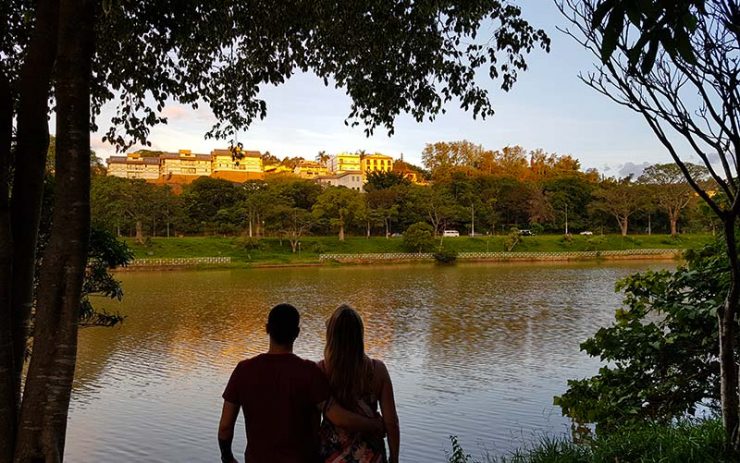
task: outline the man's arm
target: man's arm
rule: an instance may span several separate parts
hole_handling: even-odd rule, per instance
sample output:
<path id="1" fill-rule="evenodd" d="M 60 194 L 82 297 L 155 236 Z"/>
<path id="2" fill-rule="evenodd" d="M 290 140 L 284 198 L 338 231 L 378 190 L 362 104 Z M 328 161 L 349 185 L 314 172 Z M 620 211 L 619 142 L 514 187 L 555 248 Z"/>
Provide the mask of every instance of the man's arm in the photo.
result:
<path id="1" fill-rule="evenodd" d="M 326 407 L 324 411 L 326 417 L 335 425 L 346 429 L 353 432 L 358 432 L 381 438 L 385 435 L 383 422 L 381 417 L 377 417 L 369 418 L 365 416 L 348 411 L 340 405 L 334 399 L 329 399 L 328 404 L 323 402 L 318 406 L 322 408 Z"/>
<path id="2" fill-rule="evenodd" d="M 234 457 L 231 448 L 234 432 L 235 423 L 238 417 L 240 406 L 225 400 L 224 401 L 223 407 L 218 430 L 218 440 L 221 453 L 221 461 L 225 463 L 239 463 Z"/>

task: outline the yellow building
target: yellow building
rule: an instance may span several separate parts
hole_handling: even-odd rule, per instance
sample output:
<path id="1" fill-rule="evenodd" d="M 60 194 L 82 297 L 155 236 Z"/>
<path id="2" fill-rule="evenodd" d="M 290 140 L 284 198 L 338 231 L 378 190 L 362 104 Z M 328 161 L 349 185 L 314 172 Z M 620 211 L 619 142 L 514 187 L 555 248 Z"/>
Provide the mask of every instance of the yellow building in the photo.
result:
<path id="1" fill-rule="evenodd" d="M 330 172 L 337 174 L 350 171 L 362 171 L 361 166 L 360 154 L 344 153 L 338 154 L 330 157 L 328 167 Z"/>
<path id="2" fill-rule="evenodd" d="M 318 162 L 306 160 L 300 161 L 292 172 L 302 178 L 314 179 L 321 176 L 325 176 L 329 174 L 328 168 Z"/>
<path id="3" fill-rule="evenodd" d="M 269 165 L 265 165 L 263 169 L 265 174 L 287 174 L 285 173 L 293 174 L 294 170 L 287 166 L 280 164 L 273 164 Z"/>
<path id="4" fill-rule="evenodd" d="M 389 172 L 393 170 L 393 165 L 394 161 L 392 157 L 378 153 L 364 156 L 361 160 L 361 171 L 366 174 L 374 172 Z"/>
<path id="5" fill-rule="evenodd" d="M 160 161 L 159 157 L 143 157 L 139 152 L 130 153 L 125 156 L 112 156 L 107 159 L 108 171 L 108 175 L 124 178 L 135 179 L 155 180 L 159 177 L 160 167 Z"/>
<path id="6" fill-rule="evenodd" d="M 212 160 L 210 155 L 200 154 L 194 154 L 189 150 L 181 150 L 177 153 L 165 153 L 160 156 L 161 163 L 160 166 L 160 176 L 164 177 L 171 176 L 209 176 L 212 171 Z"/>
<path id="7" fill-rule="evenodd" d="M 237 156 L 233 155 L 231 150 L 227 149 L 216 149 L 211 152 L 212 168 L 213 172 L 227 171 L 236 172 L 247 172 L 260 173 L 264 170 L 260 151 L 238 151 Z"/>

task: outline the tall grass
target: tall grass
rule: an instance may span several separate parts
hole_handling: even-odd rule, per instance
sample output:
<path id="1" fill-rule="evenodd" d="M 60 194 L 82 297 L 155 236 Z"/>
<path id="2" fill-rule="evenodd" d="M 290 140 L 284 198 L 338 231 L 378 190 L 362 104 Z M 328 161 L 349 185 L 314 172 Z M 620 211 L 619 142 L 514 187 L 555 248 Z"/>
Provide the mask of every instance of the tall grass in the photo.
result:
<path id="1" fill-rule="evenodd" d="M 647 463 L 725 463 L 740 461 L 740 455 L 733 455 L 725 450 L 724 440 L 725 434 L 721 423 L 718 419 L 696 422 L 683 422 L 673 425 L 650 424 L 624 428 L 607 436 L 599 437 L 585 444 L 576 444 L 566 438 L 552 438 L 544 437 L 536 444 L 501 456 L 483 455 L 480 459 L 476 459 L 465 453 L 455 437 L 452 437 L 452 453 L 447 453 L 448 463 L 630 463 L 634 462 Z"/>

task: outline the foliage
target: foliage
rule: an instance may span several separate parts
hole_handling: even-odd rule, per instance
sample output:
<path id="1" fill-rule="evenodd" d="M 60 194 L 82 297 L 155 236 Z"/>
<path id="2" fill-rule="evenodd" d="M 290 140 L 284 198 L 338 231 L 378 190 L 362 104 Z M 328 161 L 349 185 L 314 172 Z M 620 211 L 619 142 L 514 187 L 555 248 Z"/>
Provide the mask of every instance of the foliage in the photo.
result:
<path id="1" fill-rule="evenodd" d="M 392 188 L 392 187 L 401 185 L 406 186 L 410 185 L 411 183 L 408 179 L 404 177 L 402 173 L 391 171 L 374 171 L 367 174 L 366 178 L 365 191 L 382 190 Z"/>
<path id="2" fill-rule="evenodd" d="M 462 447 L 459 443 L 457 436 L 450 436 L 450 438 L 452 450 L 450 454 L 445 451 L 447 457 L 448 463 L 479 463 L 472 459 L 471 455 L 465 453 Z"/>
<path id="3" fill-rule="evenodd" d="M 345 227 L 351 224 L 358 214 L 364 205 L 359 192 L 343 187 L 334 187 L 330 186 L 325 189 L 317 198 L 316 202 L 313 206 L 312 211 L 315 219 L 327 221 L 333 227 L 338 228 L 339 232 L 339 240 L 344 241 Z"/>
<path id="4" fill-rule="evenodd" d="M 133 254 L 125 242 L 121 241 L 108 231 L 92 227 L 88 255 L 88 264 L 82 289 L 80 317 L 80 324 L 87 326 L 112 326 L 122 321 L 124 317 L 118 314 L 111 314 L 102 309 L 95 309 L 89 296 L 95 296 L 118 300 L 122 299 L 123 293 L 120 282 L 113 277 L 110 270 L 127 265 L 133 258 Z"/>
<path id="5" fill-rule="evenodd" d="M 737 313 L 740 306 L 740 260 L 737 255 L 737 222 L 740 215 L 740 164 L 736 163 L 740 139 L 739 108 L 740 90 L 736 77 L 740 71 L 740 62 L 737 57 L 740 34 L 740 5 L 737 1 L 711 0 L 668 2 L 619 0 L 607 1 L 585 0 L 560 0 L 556 3 L 573 27 L 565 32 L 601 60 L 601 64 L 581 78 L 586 84 L 613 101 L 639 114 L 682 172 L 686 180 L 722 223 L 731 278 L 725 294 L 725 302 L 717 311 L 722 420 L 726 428 L 728 444 L 740 451 L 740 401 L 736 350 Z M 689 161 L 700 160 L 713 182 L 709 185 L 689 169 Z M 635 65 L 642 56 L 642 72 L 635 72 Z M 606 14 L 611 14 L 605 25 Z"/>
<path id="6" fill-rule="evenodd" d="M 653 68 L 658 52 L 661 47 L 671 56 L 680 57 L 688 62 L 695 62 L 694 50 L 691 44 L 691 38 L 697 27 L 697 15 L 706 13 L 706 0 L 674 0 L 668 3 L 655 0 L 647 2 L 639 0 L 600 0 L 591 20 L 592 27 L 602 27 L 604 31 L 603 46 L 600 51 L 602 61 L 607 63 L 617 49 L 620 37 L 627 28 L 634 26 L 641 32 L 626 47 L 630 68 L 634 73 L 639 63 L 641 72 L 647 73 Z"/>
<path id="7" fill-rule="evenodd" d="M 518 449 L 506 455 L 499 456 L 486 454 L 484 460 L 488 463 L 604 463 L 627 462 L 660 463 L 728 463 L 737 461 L 737 455 L 727 450 L 724 441 L 724 430 L 719 420 L 712 419 L 698 422 L 682 421 L 670 425 L 650 424 L 622 426 L 617 432 L 582 443 L 575 443 L 563 437 L 543 437 L 534 445 Z M 461 446 L 456 437 L 451 437 L 452 445 L 452 454 L 446 452 L 448 462 L 477 463 Z"/>
<path id="8" fill-rule="evenodd" d="M 434 230 L 430 225 L 424 222 L 419 222 L 409 226 L 403 235 L 403 247 L 410 252 L 427 252 L 434 247 Z"/>
<path id="9" fill-rule="evenodd" d="M 728 264 L 721 245 L 713 243 L 696 252 L 687 253 L 687 262 L 675 271 L 651 271 L 626 277 L 617 284 L 617 289 L 625 292 L 624 307 L 616 312 L 614 325 L 598 330 L 594 336 L 583 343 L 580 348 L 591 356 L 596 356 L 607 363 L 595 377 L 568 381 L 569 388 L 562 396 L 554 398 L 563 413 L 579 424 L 596 423 L 598 432 L 609 432 L 626 423 L 646 421 L 669 422 L 675 418 L 693 414 L 699 404 L 715 409 L 719 398 L 719 368 L 718 364 L 716 311 L 721 306 L 728 283 Z"/>
<path id="10" fill-rule="evenodd" d="M 521 17 L 520 8 L 506 2 L 471 2 L 462 9 L 453 4 L 419 3 L 391 0 L 375 4 L 330 1 L 265 3 L 247 4 L 231 1 L 217 4 L 201 0 L 193 2 L 119 2 L 99 18 L 95 75 L 100 77 L 96 87 L 94 108 L 116 99 L 117 111 L 106 139 L 121 144 L 144 142 L 151 126 L 166 121 L 159 111 L 172 100 L 196 107 L 199 103 L 206 102 L 218 121 L 208 135 L 224 139 L 266 115 L 267 105 L 258 95 L 264 84 L 280 85 L 297 72 L 313 72 L 326 83 L 345 89 L 352 101 L 348 125 L 364 124 L 368 133 L 382 125 L 391 133 L 395 116 L 406 111 L 419 121 L 436 116 L 448 102 L 458 98 L 462 108 L 482 117 L 492 116 L 493 109 L 486 92 L 476 84 L 477 70 L 485 70 L 492 79 L 500 78 L 502 89 L 509 90 L 526 66 L 526 55 L 536 48 L 549 49 L 549 40 L 543 31 L 534 29 Z M 123 50 L 141 64 L 132 68 L 128 59 L 104 59 L 120 55 Z M 480 38 L 479 30 L 483 21 L 492 23 L 492 34 Z"/>
<path id="11" fill-rule="evenodd" d="M 523 236 L 520 233 L 518 229 L 512 228 L 506 238 L 504 242 L 504 247 L 507 252 L 512 252 L 516 246 L 520 244 L 523 240 Z"/>

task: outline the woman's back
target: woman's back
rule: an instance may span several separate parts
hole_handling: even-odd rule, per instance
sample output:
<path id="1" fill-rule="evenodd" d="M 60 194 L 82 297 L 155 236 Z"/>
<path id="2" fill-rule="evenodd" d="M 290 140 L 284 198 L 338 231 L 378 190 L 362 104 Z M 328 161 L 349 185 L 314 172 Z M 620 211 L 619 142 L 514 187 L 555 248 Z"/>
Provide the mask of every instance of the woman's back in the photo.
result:
<path id="1" fill-rule="evenodd" d="M 327 322 L 326 343 L 324 351 L 324 359 L 320 366 L 327 376 L 330 385 L 332 397 L 344 408 L 369 417 L 377 416 L 379 404 L 388 437 L 391 463 L 397 463 L 400 437 L 391 381 L 386 367 L 381 361 L 368 358 L 364 350 L 364 327 L 360 315 L 350 307 L 343 305 L 336 310 Z M 322 443 L 322 454 L 324 461 L 334 463 L 380 463 L 386 461 L 385 446 L 382 439 L 372 439 L 335 426 L 330 420 L 324 419 L 321 430 Z"/>

